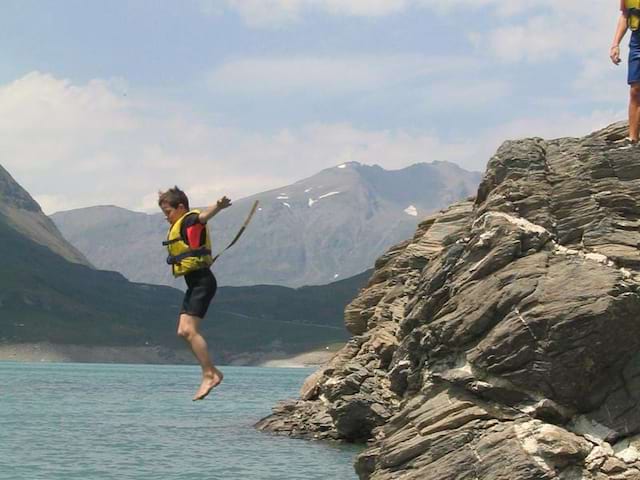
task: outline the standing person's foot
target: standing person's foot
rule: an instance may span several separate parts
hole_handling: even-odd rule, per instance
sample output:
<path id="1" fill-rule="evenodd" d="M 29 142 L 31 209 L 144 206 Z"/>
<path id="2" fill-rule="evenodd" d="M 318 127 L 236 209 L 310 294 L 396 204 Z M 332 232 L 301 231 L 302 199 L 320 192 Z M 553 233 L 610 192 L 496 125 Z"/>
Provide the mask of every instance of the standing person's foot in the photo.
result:
<path id="1" fill-rule="evenodd" d="M 219 385 L 222 381 L 224 377 L 221 371 L 214 367 L 213 371 L 209 373 L 203 375 L 203 379 L 199 389 L 193 399 L 193 401 L 203 400 L 210 393 L 212 389 Z"/>
<path id="2" fill-rule="evenodd" d="M 625 137 L 621 142 L 622 145 L 617 149 L 627 149 L 638 146 L 639 144 L 639 140 L 637 139 L 633 139 L 629 137 Z"/>

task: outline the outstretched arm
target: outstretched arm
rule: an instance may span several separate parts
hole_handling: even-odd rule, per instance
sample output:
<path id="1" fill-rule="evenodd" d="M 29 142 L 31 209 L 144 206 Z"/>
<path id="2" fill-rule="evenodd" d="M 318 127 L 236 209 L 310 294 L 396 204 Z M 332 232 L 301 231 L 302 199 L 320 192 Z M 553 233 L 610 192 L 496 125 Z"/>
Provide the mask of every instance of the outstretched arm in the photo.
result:
<path id="1" fill-rule="evenodd" d="M 627 22 L 627 18 L 624 12 L 622 12 L 619 17 L 612 45 L 610 49 L 610 58 L 613 63 L 617 65 L 621 62 L 619 45 L 627 31 L 628 27 Z"/>
<path id="2" fill-rule="evenodd" d="M 230 199 L 224 196 L 216 202 L 216 205 L 209 207 L 201 212 L 198 217 L 199 222 L 203 224 L 213 217 L 222 210 L 232 205 Z"/>

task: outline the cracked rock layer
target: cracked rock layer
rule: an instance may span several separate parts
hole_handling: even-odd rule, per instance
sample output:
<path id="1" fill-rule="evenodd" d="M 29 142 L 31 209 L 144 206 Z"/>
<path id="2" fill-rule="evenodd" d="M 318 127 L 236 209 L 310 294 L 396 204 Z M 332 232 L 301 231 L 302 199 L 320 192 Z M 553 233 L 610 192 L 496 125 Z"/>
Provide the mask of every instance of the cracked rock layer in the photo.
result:
<path id="1" fill-rule="evenodd" d="M 617 124 L 580 139 L 568 138 L 547 141 L 538 138 L 504 142 L 490 161 L 475 199 L 456 204 L 422 222 L 413 238 L 393 248 L 378 260 L 368 287 L 346 308 L 345 323 L 354 336 L 344 349 L 306 381 L 299 400 L 282 403 L 257 426 L 265 430 L 302 437 L 370 442 L 356 461 L 356 470 L 362 479 L 510 479 L 640 479 L 640 196 L 640 149 L 624 146 L 625 125 Z"/>

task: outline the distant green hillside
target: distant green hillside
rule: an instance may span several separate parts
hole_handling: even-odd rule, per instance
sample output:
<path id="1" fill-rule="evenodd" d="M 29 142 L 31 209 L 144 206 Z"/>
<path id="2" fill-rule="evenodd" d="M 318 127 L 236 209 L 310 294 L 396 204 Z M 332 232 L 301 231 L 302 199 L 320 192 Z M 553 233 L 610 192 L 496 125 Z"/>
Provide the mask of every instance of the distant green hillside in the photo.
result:
<path id="1" fill-rule="evenodd" d="M 175 336 L 176 324 L 183 293 L 171 287 L 128 282 L 120 273 L 96 270 L 62 236 L 56 227 L 42 212 L 36 201 L 0 165 L 0 240 L 5 256 L 0 262 L 0 344 L 46 342 L 63 345 L 106 346 L 163 346 L 169 352 L 187 347 Z M 203 326 L 218 360 L 223 362 L 235 356 L 274 351 L 293 353 L 346 340 L 349 336 L 343 325 L 343 309 L 366 282 L 369 274 L 365 273 L 349 279 L 323 286 L 296 289 L 274 286 L 220 288 Z"/>
<path id="2" fill-rule="evenodd" d="M 142 345 L 146 341 L 157 343 L 168 343 L 173 320 L 180 301 L 180 293 L 172 288 L 128 283 L 119 273 L 94 270 L 86 266 L 69 262 L 45 247 L 31 240 L 9 227 L 4 217 L 0 214 L 0 243 L 9 254 L 3 260 L 0 267 L 0 338 L 5 342 L 20 342 L 49 341 L 54 343 L 114 345 Z"/>
<path id="3" fill-rule="evenodd" d="M 29 239 L 10 227 L 0 213 L 0 242 L 6 252 L 10 252 L 0 265 L 0 342 L 15 343 L 46 341 L 61 344 L 127 346 L 151 344 L 173 348 L 185 348 L 175 336 L 176 319 L 183 293 L 169 287 L 130 283 L 118 273 L 101 271 L 67 261 L 47 248 Z M 203 326 L 221 360 L 245 352 L 268 351 L 277 349 L 288 352 L 296 352 L 347 339 L 348 335 L 343 326 L 343 309 L 365 283 L 368 277 L 367 273 L 332 284 L 296 289 L 275 286 L 221 287 Z"/>
<path id="4" fill-rule="evenodd" d="M 248 287 L 221 287 L 214 300 L 206 321 L 204 331 L 209 332 L 216 345 L 216 351 L 229 355 L 234 354 L 227 348 L 232 347 L 236 351 L 249 351 L 277 349 L 288 352 L 299 352 L 341 341 L 347 341 L 351 336 L 344 326 L 343 313 L 346 306 L 365 285 L 372 272 L 368 271 L 356 276 L 323 286 L 303 287 L 296 289 L 278 286 L 263 285 Z"/>

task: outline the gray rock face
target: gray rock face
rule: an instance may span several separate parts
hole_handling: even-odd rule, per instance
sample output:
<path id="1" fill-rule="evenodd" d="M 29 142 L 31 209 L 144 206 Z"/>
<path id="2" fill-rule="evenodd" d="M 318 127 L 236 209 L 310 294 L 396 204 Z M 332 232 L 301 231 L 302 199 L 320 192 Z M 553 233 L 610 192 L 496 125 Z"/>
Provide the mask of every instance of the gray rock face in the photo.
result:
<path id="1" fill-rule="evenodd" d="M 624 148 L 625 125 L 617 124 L 580 139 L 529 139 L 504 143 L 490 161 L 474 202 L 459 203 L 423 222 L 412 239 L 393 248 L 379 260 L 368 287 L 346 308 L 346 325 L 355 336 L 343 351 L 305 383 L 304 396 L 260 422 L 258 428 L 309 437 L 371 442 L 355 463 L 361 479 L 510 479 L 640 479 L 640 231 L 640 148 Z M 323 422 L 306 421 L 314 415 Z"/>
<path id="2" fill-rule="evenodd" d="M 216 253 L 228 244 L 241 226 L 254 200 L 260 200 L 260 207 L 239 243 L 222 256 L 215 266 L 217 277 L 222 285 L 240 285 L 274 284 L 294 287 L 329 283 L 358 274 L 370 268 L 374 260 L 394 243 L 411 235 L 421 218 L 453 202 L 473 194 L 480 180 L 480 174 L 466 171 L 450 163 L 442 162 L 419 164 L 400 170 L 388 171 L 378 167 L 351 162 L 321 172 L 291 185 L 235 201 L 232 207 L 213 219 L 210 228 Z M 166 235 L 167 223 L 161 214 L 149 215 L 112 207 L 93 207 L 51 215 L 65 236 L 99 268 L 118 271 L 132 281 L 162 284 L 183 288 L 184 281 L 174 282 L 165 262 L 166 250 L 160 243 Z M 126 249 L 119 248 L 124 242 Z"/>
<path id="3" fill-rule="evenodd" d="M 32 239 L 36 242 L 50 249 L 70 262 L 90 266 L 89 262 L 78 250 L 65 240 L 55 225 L 42 211 L 38 204 L 24 188 L 17 183 L 9 173 L 0 164 L 0 215 L 10 225 L 18 231 Z"/>

